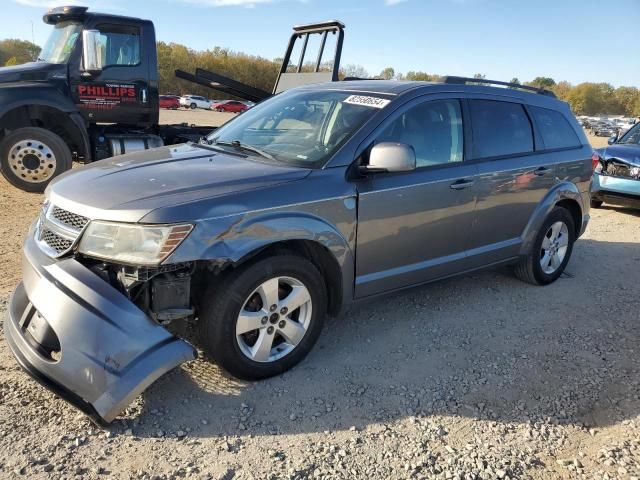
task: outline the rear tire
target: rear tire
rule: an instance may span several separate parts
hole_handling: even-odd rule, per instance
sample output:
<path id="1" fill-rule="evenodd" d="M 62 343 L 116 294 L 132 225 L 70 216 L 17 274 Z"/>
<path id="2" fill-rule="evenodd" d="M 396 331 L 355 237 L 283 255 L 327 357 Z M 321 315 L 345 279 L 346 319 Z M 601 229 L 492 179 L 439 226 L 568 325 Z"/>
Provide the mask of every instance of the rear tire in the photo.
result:
<path id="1" fill-rule="evenodd" d="M 72 165 L 72 155 L 69 148 L 61 137 L 46 129 L 34 127 L 24 127 L 11 132 L 0 141 L 0 170 L 8 182 L 20 189 L 29 192 L 43 192 L 52 179 L 65 171 L 70 169 Z"/>
<path id="2" fill-rule="evenodd" d="M 558 279 L 564 270 L 570 259 L 575 239 L 575 228 L 573 219 L 569 211 L 561 207 L 557 207 L 552 210 L 543 223 L 533 243 L 531 250 L 514 268 L 515 275 L 522 281 L 535 285 L 547 285 Z"/>
<path id="3" fill-rule="evenodd" d="M 597 209 L 601 208 L 604 202 L 600 200 L 596 200 L 592 199 L 591 198 L 590 203 L 591 208 Z"/>
<path id="4" fill-rule="evenodd" d="M 201 304 L 199 324 L 201 342 L 205 350 L 218 365 L 235 377 L 248 380 L 257 380 L 280 374 L 293 367 L 305 357 L 314 345 L 322 329 L 327 309 L 327 294 L 324 279 L 315 266 L 309 260 L 287 252 L 282 252 L 239 268 L 231 272 L 219 282 L 212 283 L 206 290 Z"/>
<path id="5" fill-rule="evenodd" d="M 197 105 L 195 103 L 191 103 L 190 106 L 191 109 L 193 110 L 197 108 Z"/>

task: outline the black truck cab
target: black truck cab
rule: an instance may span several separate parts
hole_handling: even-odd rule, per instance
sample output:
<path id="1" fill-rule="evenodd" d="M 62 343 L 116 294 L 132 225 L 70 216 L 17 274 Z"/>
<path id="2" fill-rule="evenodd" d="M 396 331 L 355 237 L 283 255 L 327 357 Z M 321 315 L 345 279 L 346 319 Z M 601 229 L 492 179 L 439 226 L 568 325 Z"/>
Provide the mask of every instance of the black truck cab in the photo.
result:
<path id="1" fill-rule="evenodd" d="M 70 50 L 68 60 L 68 86 L 72 100 L 88 123 L 115 123 L 139 127 L 149 127 L 158 124 L 159 114 L 158 76 L 154 25 L 151 21 L 128 17 L 89 13 L 85 7 L 75 7 L 70 11 L 77 11 L 76 15 L 45 14 L 45 21 L 53 25 L 52 38 L 61 42 L 66 40 L 69 44 L 62 47 Z M 84 52 L 97 60 L 98 65 L 85 65 Z M 58 45 L 52 48 L 62 48 Z"/>
<path id="2" fill-rule="evenodd" d="M 67 6 L 54 8 L 44 15 L 43 21 L 52 26 L 52 31 L 37 61 L 13 67 L 0 68 L 0 171 L 11 184 L 26 191 L 42 192 L 54 177 L 71 168 L 73 159 L 86 163 L 130 152 L 190 141 L 197 141 L 211 131 L 214 127 L 181 125 L 159 125 L 158 63 L 154 25 L 151 21 L 131 17 L 90 12 L 87 7 Z M 177 70 L 178 77 L 251 101 L 259 101 L 283 90 L 303 84 L 337 80 L 345 26 L 336 20 L 294 27 L 273 91 L 267 92 L 212 72 L 197 68 L 195 75 Z M 326 41 L 329 34 L 336 34 L 336 50 L 330 70 L 320 71 Z M 321 35 L 320 48 L 312 69 L 305 69 L 305 60 L 308 56 L 307 44 L 311 35 Z M 291 55 L 298 40 L 303 43 L 298 63 L 293 65 Z"/>
<path id="3" fill-rule="evenodd" d="M 13 67 L 0 68 L 0 169 L 9 182 L 26 191 L 43 191 L 51 179 L 71 167 L 72 159 L 88 162 L 127 152 L 198 138 L 212 129 L 205 127 L 199 129 L 183 126 L 159 127 L 158 73 L 154 24 L 149 20 L 89 12 L 86 7 L 59 7 L 49 11 L 42 19 L 54 28 L 37 61 Z"/>

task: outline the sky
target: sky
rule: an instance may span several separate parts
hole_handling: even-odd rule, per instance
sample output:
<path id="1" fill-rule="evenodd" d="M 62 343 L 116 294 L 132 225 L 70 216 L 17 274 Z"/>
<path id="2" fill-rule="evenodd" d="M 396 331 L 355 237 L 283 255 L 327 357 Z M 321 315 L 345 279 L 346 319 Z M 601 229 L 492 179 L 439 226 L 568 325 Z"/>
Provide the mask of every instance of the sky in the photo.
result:
<path id="1" fill-rule="evenodd" d="M 480 73 L 491 79 L 508 81 L 514 77 L 526 82 L 537 76 L 547 76 L 575 84 L 588 81 L 640 87 L 640 60 L 637 49 L 637 33 L 640 22 L 640 0 L 540 0 L 532 1 L 510 0 L 83 0 L 52 1 L 48 0 L 0 0 L 2 24 L 0 38 L 22 38 L 43 45 L 50 28 L 40 20 L 47 8 L 54 5 L 68 4 L 87 5 L 93 10 L 151 19 L 155 22 L 158 41 L 181 43 L 198 51 L 219 46 L 272 59 L 283 55 L 293 25 L 332 19 L 342 20 L 346 25 L 342 64 L 360 64 L 373 76 L 389 66 L 397 72 L 420 71 L 445 75 L 471 76 Z"/>

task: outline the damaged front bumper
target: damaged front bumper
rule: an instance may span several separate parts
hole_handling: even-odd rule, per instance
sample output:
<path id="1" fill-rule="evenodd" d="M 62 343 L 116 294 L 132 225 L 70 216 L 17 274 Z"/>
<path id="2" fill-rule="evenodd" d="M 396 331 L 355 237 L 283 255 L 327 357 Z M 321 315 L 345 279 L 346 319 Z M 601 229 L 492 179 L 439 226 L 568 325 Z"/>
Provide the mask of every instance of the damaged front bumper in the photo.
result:
<path id="1" fill-rule="evenodd" d="M 38 381 L 78 408 L 100 425 L 108 424 L 136 397 L 158 378 L 182 363 L 196 358 L 196 351 L 190 344 L 174 336 L 163 327 L 154 322 L 122 294 L 73 258 L 54 260 L 44 254 L 36 244 L 30 231 L 24 246 L 23 269 L 23 281 L 12 294 L 5 323 L 5 336 L 14 355 L 23 368 Z"/>
<path id="2" fill-rule="evenodd" d="M 625 177 L 603 174 L 595 172 L 593 176 L 591 191 L 591 196 L 593 200 L 602 201 L 619 205 L 631 207 L 640 208 L 640 178 Z M 635 168 L 640 170 L 640 166 Z"/>

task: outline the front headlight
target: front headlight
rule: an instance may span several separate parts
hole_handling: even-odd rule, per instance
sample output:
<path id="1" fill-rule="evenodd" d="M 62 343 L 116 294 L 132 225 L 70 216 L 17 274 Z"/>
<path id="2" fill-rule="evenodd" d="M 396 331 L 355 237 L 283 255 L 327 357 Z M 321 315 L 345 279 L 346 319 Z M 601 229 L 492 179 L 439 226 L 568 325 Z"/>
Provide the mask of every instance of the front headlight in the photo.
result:
<path id="1" fill-rule="evenodd" d="M 80 252 L 88 256 L 129 264 L 142 265 L 157 265 L 167 258 L 192 230 L 192 225 L 188 224 L 176 225 L 148 225 L 124 224 L 101 221 L 91 221 L 83 234 L 78 248 Z"/>

